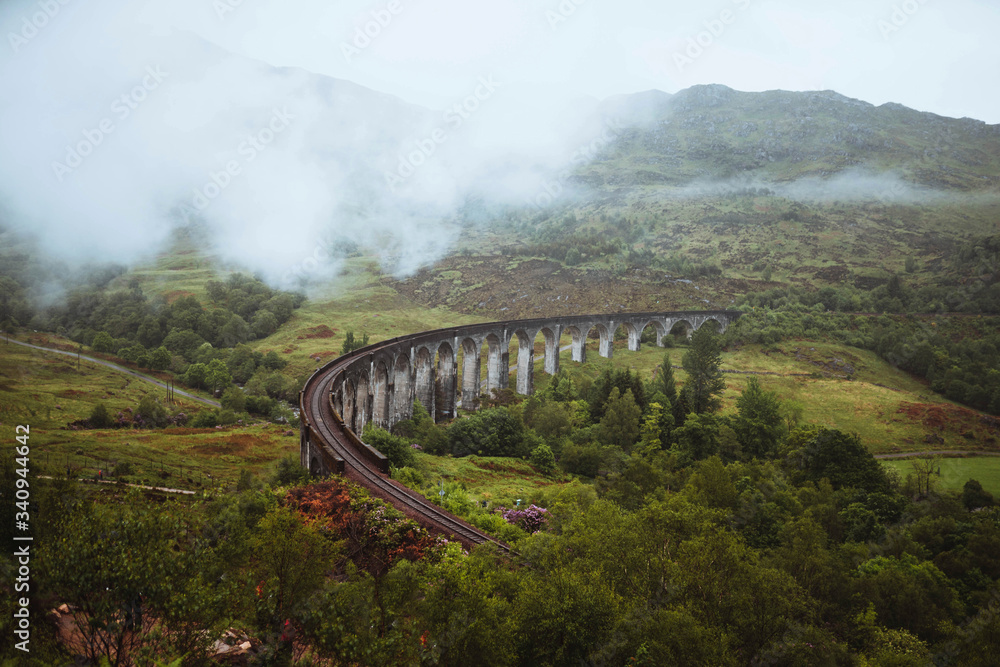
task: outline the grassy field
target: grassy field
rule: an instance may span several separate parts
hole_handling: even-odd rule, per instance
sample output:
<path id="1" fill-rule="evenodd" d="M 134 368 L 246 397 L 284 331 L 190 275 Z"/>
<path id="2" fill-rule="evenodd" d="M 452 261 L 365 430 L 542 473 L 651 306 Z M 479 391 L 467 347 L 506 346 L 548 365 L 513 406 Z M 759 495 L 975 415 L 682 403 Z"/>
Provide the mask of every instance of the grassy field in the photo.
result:
<path id="1" fill-rule="evenodd" d="M 94 405 L 102 401 L 112 414 L 136 407 L 144 395 L 165 399 L 164 389 L 84 360 L 78 368 L 73 359 L 0 342 L 0 429 L 5 442 L 12 442 L 16 424 L 29 425 L 33 470 L 39 474 L 65 474 L 68 468 L 76 475 L 92 477 L 101 469 L 106 474 L 119 463 L 130 463 L 134 471 L 127 476 L 128 481 L 191 489 L 236 481 L 244 468 L 260 477 L 269 476 L 277 460 L 286 455 L 298 456 L 298 431 L 272 424 L 242 425 L 222 429 L 94 430 L 69 430 L 69 423 L 88 417 Z M 181 397 L 170 409 L 193 413 L 205 406 Z"/>
<path id="2" fill-rule="evenodd" d="M 983 488 L 996 496 L 1000 498 L 1000 457 L 989 457 L 953 458 L 943 458 L 939 459 L 938 469 L 940 474 L 932 478 L 932 484 L 936 485 L 938 489 L 961 491 L 965 483 L 970 479 L 974 479 L 980 482 Z M 896 460 L 883 461 L 883 464 L 898 471 L 903 478 L 908 474 L 913 473 L 913 460 Z"/>
<path id="3" fill-rule="evenodd" d="M 467 492 L 472 500 L 477 503 L 486 502 L 492 507 L 500 506 L 513 507 L 519 498 L 524 506 L 541 491 L 557 486 L 586 483 L 574 476 L 558 472 L 551 476 L 542 475 L 527 462 L 512 458 L 471 456 L 459 458 L 418 453 L 417 469 L 421 471 L 425 484 L 420 490 L 430 497 L 436 496 L 441 483 L 454 483 Z"/>
<path id="4" fill-rule="evenodd" d="M 980 423 L 979 413 L 950 402 L 907 374 L 891 366 L 872 353 L 836 344 L 805 341 L 795 341 L 766 346 L 750 345 L 722 354 L 722 368 L 726 370 L 778 374 L 757 376 L 764 389 L 776 392 L 781 400 L 801 408 L 801 423 L 823 425 L 858 434 L 873 453 L 961 449 L 967 451 L 1000 452 L 996 434 Z M 637 352 L 628 352 L 624 341 L 616 341 L 613 359 L 598 357 L 596 340 L 588 343 L 587 362 L 582 365 L 572 362 L 570 350 L 560 353 L 560 366 L 569 373 L 578 387 L 584 388 L 606 368 L 629 367 L 648 381 L 667 352 L 673 365 L 680 366 L 686 348 L 682 346 L 668 349 L 644 346 Z M 722 414 L 734 413 L 736 400 L 750 375 L 727 372 Z M 546 387 L 550 378 L 542 371 L 541 348 L 536 348 L 535 389 Z M 684 370 L 674 370 L 679 386 L 687 379 Z M 941 412 L 947 417 L 942 420 L 930 419 Z M 849 370 L 853 379 L 846 379 Z"/>
<path id="5" fill-rule="evenodd" d="M 528 258 L 489 258 L 456 256 L 407 282 L 381 275 L 373 258 L 349 258 L 337 282 L 309 293 L 309 299 L 273 336 L 250 344 L 259 351 L 275 350 L 290 363 L 285 373 L 299 377 L 339 354 L 346 333 L 368 334 L 372 342 L 423 330 L 518 316 L 622 309 L 627 305 L 654 310 L 694 306 L 704 294 L 691 285 L 671 283 L 665 292 L 642 276 L 613 277 L 599 271 L 585 278 L 567 277 L 587 299 L 570 301 L 551 287 L 553 265 Z M 70 359 L 0 344 L 0 420 L 5 431 L 17 423 L 32 423 L 35 463 L 52 474 L 74 466 L 87 475 L 124 461 L 133 464 L 135 480 L 190 488 L 235 480 L 243 469 L 265 478 L 280 457 L 297 453 L 297 435 L 277 425 L 251 425 L 220 429 L 181 429 L 141 432 L 67 430 L 67 423 L 87 417 L 94 404 L 102 400 L 113 412 L 135 406 L 147 392 L 161 397 L 163 389 L 84 362 L 79 369 Z M 831 343 L 797 340 L 764 347 L 751 345 L 723 353 L 723 369 L 741 373 L 727 373 L 723 413 L 731 413 L 750 372 L 760 373 L 760 384 L 800 411 L 801 423 L 815 423 L 857 433 L 874 453 L 943 450 L 998 452 L 997 436 L 980 423 L 979 415 L 932 393 L 927 386 L 867 352 Z M 149 295 L 162 294 L 169 299 L 188 293 L 205 300 L 204 282 L 227 275 L 215 269 L 212 258 L 182 244 L 117 280 L 137 277 Z M 556 483 L 527 469 L 487 470 L 470 460 L 422 459 L 428 476 L 458 482 L 480 496 L 506 499 Z M 648 381 L 666 351 L 678 367 L 687 348 L 680 346 L 666 350 L 645 344 L 639 352 L 628 352 L 624 341 L 616 341 L 613 360 L 601 359 L 596 340 L 588 341 L 588 363 L 574 364 L 569 349 L 560 353 L 560 364 L 583 390 L 606 368 L 628 366 Z M 473 302 L 481 290 L 502 288 L 506 299 L 526 304 L 505 310 L 498 302 L 471 309 L 449 306 L 454 295 Z M 535 387 L 544 388 L 550 379 L 542 370 L 541 337 L 535 341 Z M 508 284 L 503 271 L 493 276 L 498 261 L 521 273 Z M 649 298 L 628 300 L 618 294 L 641 294 L 630 280 L 646 287 Z M 76 346 L 69 341 L 47 334 L 41 343 Z M 458 261 L 476 267 L 468 273 L 452 267 Z M 177 405 L 186 412 L 201 409 L 191 401 Z M 697 229 L 684 234 L 692 239 L 706 230 Z M 684 371 L 674 372 L 680 384 L 686 380 Z M 516 365 L 516 344 L 511 350 L 510 363 Z M 794 236 L 792 228 L 781 233 L 788 238 Z M 813 233 L 803 227 L 802 239 Z"/>
<path id="6" fill-rule="evenodd" d="M 219 429 L 171 429 L 159 431 L 76 431 L 65 428 L 70 422 L 87 417 L 96 402 L 104 402 L 112 412 L 135 406 L 148 392 L 160 398 L 164 390 L 85 361 L 78 369 L 71 359 L 12 346 L 0 346 L 0 416 L 6 429 L 16 423 L 32 424 L 35 462 L 43 472 L 55 474 L 69 467 L 89 476 L 125 461 L 133 465 L 132 480 L 190 488 L 235 481 L 243 469 L 266 478 L 280 457 L 297 454 L 297 434 L 277 425 L 250 425 Z M 919 382 L 867 352 L 829 343 L 797 341 L 770 346 L 747 346 L 723 353 L 723 369 L 777 374 L 757 376 L 762 385 L 801 410 L 801 422 L 820 424 L 859 434 L 873 453 L 940 450 L 997 451 L 996 436 L 980 424 L 977 413 L 946 401 Z M 468 322 L 471 318 L 439 309 L 400 308 L 397 298 L 386 287 L 369 280 L 339 300 L 312 300 L 273 336 L 255 344 L 261 350 L 276 349 L 288 356 L 293 373 L 305 372 L 338 353 L 344 331 L 368 332 L 374 340 L 426 329 Z M 422 457 L 429 476 L 460 482 L 487 501 L 492 497 L 510 499 L 523 490 L 554 484 L 553 480 L 533 473 L 529 468 L 486 471 L 472 461 Z M 678 367 L 687 348 L 682 346 L 666 349 L 645 345 L 637 352 L 628 352 L 623 341 L 617 341 L 611 361 L 597 355 L 597 341 L 589 341 L 587 364 L 573 363 L 569 349 L 560 353 L 560 366 L 570 374 L 578 388 L 584 389 L 606 368 L 627 366 L 648 380 L 666 352 Z M 727 373 L 723 412 L 731 414 L 748 375 Z M 544 389 L 550 378 L 542 370 L 542 345 L 536 344 L 535 389 Z M 176 407 L 188 411 L 202 409 L 197 403 L 183 400 Z M 946 420 L 931 421 L 932 414 L 946 414 Z M 47 344 L 67 343 L 50 335 Z M 685 372 L 675 371 L 679 383 L 685 382 Z M 516 364 L 516 345 L 509 361 Z"/>

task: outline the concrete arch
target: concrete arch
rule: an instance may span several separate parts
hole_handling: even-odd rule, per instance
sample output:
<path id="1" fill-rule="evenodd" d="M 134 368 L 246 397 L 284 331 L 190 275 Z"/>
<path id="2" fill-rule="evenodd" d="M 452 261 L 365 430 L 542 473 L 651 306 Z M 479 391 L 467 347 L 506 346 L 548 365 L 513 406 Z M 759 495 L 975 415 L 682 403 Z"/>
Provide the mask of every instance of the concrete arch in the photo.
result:
<path id="1" fill-rule="evenodd" d="M 631 350 L 639 350 L 646 327 L 654 327 L 658 346 L 669 332 L 682 327 L 688 335 L 708 323 L 723 331 L 741 315 L 738 311 L 676 311 L 672 312 L 595 314 L 484 323 L 414 334 L 378 344 L 336 360 L 338 371 L 331 382 L 329 400 L 348 428 L 360 433 L 369 420 L 387 428 L 412 415 L 412 403 L 418 399 L 436 420 L 454 418 L 459 396 L 464 406 L 475 406 L 480 394 L 506 388 L 510 381 L 510 353 L 518 356 L 515 372 L 517 392 L 526 396 L 532 394 L 535 355 L 544 353 L 544 371 L 555 375 L 560 369 L 559 342 L 571 346 L 573 362 L 585 362 L 587 343 L 591 335 L 598 339 L 600 356 L 611 358 L 616 329 L 623 326 Z M 481 365 L 486 358 L 485 387 Z M 303 455 L 302 464 L 308 467 L 310 457 Z"/>
<path id="2" fill-rule="evenodd" d="M 516 337 L 518 344 L 516 379 L 515 390 L 518 394 L 529 395 L 533 392 L 534 345 L 534 332 L 530 332 L 523 329 L 518 329 L 513 332 L 512 340 Z"/>
<path id="3" fill-rule="evenodd" d="M 554 375 L 558 373 L 559 369 L 559 346 L 562 328 L 559 324 L 542 327 L 540 331 L 544 338 L 544 360 L 543 367 L 545 372 L 550 375 Z"/>
<path id="4" fill-rule="evenodd" d="M 348 379 L 342 385 L 341 392 L 343 396 L 343 409 L 341 416 L 346 427 L 354 429 L 354 420 L 356 409 L 356 388 L 355 384 L 352 380 Z"/>
<path id="5" fill-rule="evenodd" d="M 436 387 L 435 405 L 436 411 L 436 421 L 456 418 L 457 386 L 457 355 L 451 344 L 443 340 L 437 347 Z"/>
<path id="6" fill-rule="evenodd" d="M 417 350 L 415 362 L 415 384 L 416 398 L 434 419 L 435 412 L 435 375 L 432 351 L 426 347 L 421 347 Z"/>
<path id="7" fill-rule="evenodd" d="M 699 329 L 707 324 L 714 327 L 715 331 L 718 333 L 723 333 L 725 330 L 725 326 L 722 322 L 717 319 L 713 317 L 706 317 L 700 322 L 698 327 Z"/>
<path id="8" fill-rule="evenodd" d="M 322 475 L 322 465 L 318 457 L 314 456 L 310 459 L 309 468 L 310 474 L 314 477 L 318 477 Z"/>
<path id="9" fill-rule="evenodd" d="M 487 379 L 486 384 L 487 394 L 491 396 L 495 390 L 506 389 L 509 381 L 508 370 L 509 365 L 507 348 L 502 342 L 500 337 L 494 333 L 489 333 L 484 340 L 487 347 Z"/>
<path id="10" fill-rule="evenodd" d="M 598 322 L 593 326 L 598 332 L 600 338 L 599 347 L 599 356 L 611 359 L 613 355 L 613 340 L 614 332 L 617 328 L 616 324 L 610 320 L 607 324 Z"/>
<path id="11" fill-rule="evenodd" d="M 343 416 L 343 407 L 344 403 L 343 398 L 343 385 L 341 384 L 334 389 L 331 396 L 334 409 L 342 418 Z"/>
<path id="12" fill-rule="evenodd" d="M 641 326 L 638 327 L 639 331 L 639 338 L 641 342 L 643 332 L 649 327 L 652 326 L 655 332 L 656 347 L 662 347 L 664 337 L 668 332 L 664 324 L 664 322 L 658 319 L 651 319 L 643 323 L 640 322 Z"/>
<path id="13" fill-rule="evenodd" d="M 413 393 L 413 383 L 411 379 L 411 372 L 410 363 L 406 354 L 399 354 L 395 361 L 393 371 L 393 385 L 391 415 L 391 426 L 402 420 L 412 417 Z"/>
<path id="14" fill-rule="evenodd" d="M 354 429 L 355 433 L 360 435 L 363 431 L 365 426 L 370 419 L 371 412 L 370 387 L 369 379 L 367 374 L 362 373 L 358 375 L 355 403 L 355 410 Z"/>
<path id="15" fill-rule="evenodd" d="M 585 363 L 586 359 L 586 342 L 591 326 L 587 325 L 583 327 L 573 325 L 565 327 L 565 332 L 571 336 L 572 340 L 572 346 L 571 357 L 574 362 L 581 363 Z"/>
<path id="16" fill-rule="evenodd" d="M 670 326 L 669 333 L 676 335 L 676 330 L 679 326 L 683 327 L 686 336 L 689 340 L 695 329 L 691 322 L 684 318 L 680 318 L 670 322 Z"/>
<path id="17" fill-rule="evenodd" d="M 639 351 L 640 347 L 640 339 L 643 328 L 630 321 L 624 321 L 618 326 L 624 328 L 627 338 L 627 349 L 630 351 Z"/>
<path id="18" fill-rule="evenodd" d="M 389 375 L 388 370 L 384 361 L 379 361 L 375 366 L 373 375 L 372 396 L 372 421 L 376 426 L 386 429 L 389 427 Z"/>
<path id="19" fill-rule="evenodd" d="M 477 341 L 470 337 L 463 339 L 460 345 L 463 354 L 461 389 L 461 398 L 463 409 L 468 410 L 475 410 L 478 406 L 480 390 L 481 358 L 480 350 L 482 345 L 481 341 Z"/>

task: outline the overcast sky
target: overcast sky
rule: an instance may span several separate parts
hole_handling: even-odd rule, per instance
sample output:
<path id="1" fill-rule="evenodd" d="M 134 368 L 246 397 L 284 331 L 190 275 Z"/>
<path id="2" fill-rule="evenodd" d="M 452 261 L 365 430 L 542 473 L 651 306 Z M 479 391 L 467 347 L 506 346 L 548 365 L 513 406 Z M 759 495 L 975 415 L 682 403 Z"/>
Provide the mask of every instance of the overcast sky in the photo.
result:
<path id="1" fill-rule="evenodd" d="M 877 104 L 892 101 L 944 115 L 1000 122 L 997 81 L 1000 59 L 1000 2 L 989 0 L 723 0 L 700 2 L 665 0 L 393 0 L 153 0 L 139 18 L 157 28 L 171 26 L 188 29 L 232 51 L 277 65 L 294 66 L 348 80 L 427 106 L 441 106 L 467 93 L 469 82 L 489 72 L 508 81 L 600 97 L 657 88 L 671 93 L 697 83 L 720 83 L 746 91 L 830 89 Z M 8 2 L 2 25 L 8 38 L 45 0 Z M 79 0 L 49 0 L 68 15 Z M 367 45 L 356 33 L 366 29 L 375 35 Z M 381 16 L 383 25 L 370 24 Z"/>
<path id="2" fill-rule="evenodd" d="M 599 98 L 654 88 L 672 93 L 698 83 L 721 83 L 743 91 L 830 89 L 877 104 L 892 101 L 944 115 L 1000 122 L 1000 90 L 996 85 L 1000 68 L 1000 4 L 995 0 L 729 0 L 698 2 L 666 0 L 396 0 L 391 14 L 389 0 L 166 0 L 148 3 L 146 21 L 189 29 L 227 49 L 277 65 L 295 66 L 349 80 L 427 106 L 440 107 L 467 93 L 471 81 L 488 72 L 509 82 L 537 85 L 541 90 L 588 94 Z M 366 29 L 375 35 L 367 45 L 356 33 Z M 369 24 L 381 15 L 385 26 Z"/>

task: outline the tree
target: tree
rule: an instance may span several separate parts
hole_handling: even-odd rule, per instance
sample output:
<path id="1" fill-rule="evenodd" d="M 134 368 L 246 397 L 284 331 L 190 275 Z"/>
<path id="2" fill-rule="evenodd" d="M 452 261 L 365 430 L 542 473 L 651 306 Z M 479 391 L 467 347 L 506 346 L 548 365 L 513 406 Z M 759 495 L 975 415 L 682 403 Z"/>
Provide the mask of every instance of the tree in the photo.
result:
<path id="1" fill-rule="evenodd" d="M 238 344 L 243 343 L 253 338 L 253 332 L 250 327 L 244 319 L 238 315 L 232 314 L 226 323 L 219 329 L 219 337 L 222 342 L 224 347 L 232 347 Z"/>
<path id="2" fill-rule="evenodd" d="M 805 478 L 814 481 L 827 478 L 835 489 L 850 487 L 860 489 L 869 493 L 892 493 L 892 485 L 886 471 L 861 442 L 857 435 L 844 433 L 835 429 L 821 428 L 800 448 L 791 452 L 790 457 L 792 464 L 804 473 Z M 798 429 L 795 437 L 812 435 L 809 430 Z"/>
<path id="3" fill-rule="evenodd" d="M 268 310 L 259 310 L 253 318 L 252 328 L 257 338 L 265 338 L 269 336 L 277 330 L 279 323 L 276 316 Z"/>
<path id="4" fill-rule="evenodd" d="M 408 439 L 413 443 L 418 444 L 426 453 L 435 454 L 443 454 L 449 450 L 449 438 L 444 428 L 436 424 L 430 416 L 428 412 L 418 400 L 414 400 L 411 418 L 397 423 L 394 428 L 394 432 Z"/>
<path id="5" fill-rule="evenodd" d="M 570 416 L 569 405 L 555 401 L 539 401 L 533 396 L 528 399 L 522 415 L 526 424 L 532 428 L 549 444 L 554 446 L 563 438 L 569 435 L 572 431 L 573 427 Z"/>
<path id="6" fill-rule="evenodd" d="M 681 391 L 680 399 L 688 412 L 702 414 L 714 412 L 722 406 L 719 396 L 725 389 L 725 383 L 720 369 L 721 361 L 721 354 L 716 334 L 708 326 L 702 326 L 692 336 L 690 349 L 682 358 L 682 366 L 688 375 L 688 379 Z"/>
<path id="7" fill-rule="evenodd" d="M 271 478 L 272 485 L 279 486 L 288 486 L 306 482 L 310 479 L 310 474 L 309 470 L 303 467 L 297 457 L 290 456 L 286 456 L 278 461 L 274 472 Z"/>
<path id="8" fill-rule="evenodd" d="M 672 410 L 678 402 L 676 383 L 673 371 L 672 362 L 669 353 L 665 353 L 663 360 L 657 370 L 657 373 L 651 386 L 651 390 L 654 394 L 658 391 L 662 393 L 669 403 L 669 405 L 663 405 L 663 409 Z"/>
<path id="9" fill-rule="evenodd" d="M 622 396 L 629 389 L 641 412 L 645 412 L 648 404 L 646 394 L 645 385 L 638 373 L 634 374 L 627 368 L 614 370 L 606 369 L 602 374 L 591 386 L 587 394 L 591 420 L 596 423 L 603 418 L 605 409 L 612 390 L 616 387 Z"/>
<path id="10" fill-rule="evenodd" d="M 957 595 L 947 576 L 931 561 L 921 561 L 911 554 L 899 556 L 878 556 L 863 563 L 857 568 L 862 584 L 859 589 L 863 600 L 870 601 L 874 606 L 878 619 L 888 627 L 906 630 L 923 639 L 939 640 L 948 636 L 950 625 L 958 621 L 964 614 Z"/>
<path id="11" fill-rule="evenodd" d="M 601 420 L 598 431 L 598 438 L 602 443 L 618 447 L 628 453 L 640 436 L 640 426 L 641 410 L 634 400 L 631 389 L 627 389 L 622 395 L 618 387 L 613 387 L 604 409 L 604 415 Z"/>
<path id="12" fill-rule="evenodd" d="M 376 427 L 372 422 L 368 422 L 364 428 L 362 439 L 365 443 L 373 447 L 389 459 L 392 466 L 398 468 L 413 466 L 416 461 L 413 448 L 402 438 L 391 434 L 386 430 Z"/>
<path id="13" fill-rule="evenodd" d="M 280 357 L 276 351 L 270 349 L 264 356 L 262 360 L 262 365 L 269 370 L 280 370 L 287 366 L 288 362 Z"/>
<path id="14" fill-rule="evenodd" d="M 363 338 L 359 340 L 356 339 L 353 331 L 347 331 L 345 337 L 341 352 L 343 354 L 347 354 L 355 350 L 368 345 L 369 337 L 367 333 L 363 334 Z"/>
<path id="15" fill-rule="evenodd" d="M 95 351 L 103 353 L 111 353 L 115 352 L 116 345 L 116 341 L 110 334 L 105 331 L 101 331 L 96 334 L 92 343 L 92 347 Z"/>
<path id="16" fill-rule="evenodd" d="M 254 580 L 262 582 L 260 603 L 258 607 L 258 627 L 263 630 L 280 631 L 284 620 L 293 616 L 298 607 L 306 602 L 310 594 L 320 589 L 332 552 L 331 544 L 317 525 L 306 522 L 292 509 L 279 507 L 271 510 L 259 523 L 252 544 Z"/>
<path id="17" fill-rule="evenodd" d="M 933 456 L 929 457 L 915 459 L 911 464 L 913 468 L 917 484 L 917 494 L 922 497 L 926 497 L 933 491 L 934 483 L 932 479 L 932 475 L 939 474 L 941 456 Z"/>
<path id="18" fill-rule="evenodd" d="M 196 363 L 189 366 L 184 374 L 183 379 L 184 383 L 189 386 L 195 388 L 202 388 L 206 386 L 206 382 L 208 371 L 207 366 L 203 363 Z"/>
<path id="19" fill-rule="evenodd" d="M 164 347 L 171 351 L 179 354 L 189 361 L 193 361 L 195 353 L 201 345 L 205 344 L 205 340 L 191 329 L 172 329 L 163 342 Z"/>
<path id="20" fill-rule="evenodd" d="M 643 453 L 652 453 L 664 448 L 670 441 L 674 423 L 674 419 L 672 413 L 655 400 L 649 405 L 649 412 L 641 427 L 640 436 Z"/>
<path id="21" fill-rule="evenodd" d="M 530 459 L 531 464 L 546 474 L 550 474 L 555 469 L 555 458 L 551 449 L 547 445 L 543 444 L 538 446 L 531 452 Z"/>
<path id="22" fill-rule="evenodd" d="M 140 401 L 138 406 L 135 411 L 134 415 L 137 420 L 141 420 L 142 426 L 151 427 L 162 427 L 166 425 L 168 421 L 168 413 L 162 404 L 151 395 L 146 395 Z"/>
<path id="23" fill-rule="evenodd" d="M 704 459 L 719 452 L 719 432 L 720 426 L 718 418 L 710 414 L 704 414 L 690 413 L 683 425 L 674 431 L 675 449 L 680 454 L 681 462 L 686 464 Z"/>
<path id="24" fill-rule="evenodd" d="M 238 413 L 243 413 L 246 409 L 246 396 L 243 390 L 235 386 L 229 386 L 224 390 L 220 400 L 222 407 Z"/>
<path id="25" fill-rule="evenodd" d="M 981 507 L 989 507 L 993 505 L 995 501 L 993 495 L 984 489 L 979 481 L 970 478 L 964 485 L 962 493 L 962 501 L 964 506 L 970 511 Z"/>
<path id="26" fill-rule="evenodd" d="M 149 366 L 154 370 L 165 370 L 170 366 L 171 360 L 171 355 L 168 349 L 161 345 L 149 354 Z"/>
<path id="27" fill-rule="evenodd" d="M 232 377 L 225 363 L 218 359 L 214 359 L 206 366 L 206 372 L 204 381 L 207 388 L 214 393 L 218 392 L 232 383 Z"/>
<path id="28" fill-rule="evenodd" d="M 524 449 L 524 426 L 520 419 L 504 407 L 500 407 L 481 411 L 472 415 L 455 421 L 447 430 L 450 449 L 453 456 L 465 456 L 471 454 L 486 456 L 521 456 L 528 453 Z"/>
<path id="29" fill-rule="evenodd" d="M 189 655 L 193 662 L 200 662 L 212 640 L 226 626 L 218 627 L 221 606 L 205 603 L 214 594 L 213 587 L 202 580 L 198 568 L 205 563 L 207 554 L 199 553 L 198 561 L 177 548 L 177 536 L 187 531 L 183 526 L 191 513 L 175 511 L 170 503 L 151 509 L 140 492 L 133 491 L 121 502 L 80 506 L 60 519 L 59 540 L 44 540 L 39 553 L 39 575 L 44 581 L 43 588 L 68 604 L 75 621 L 75 632 L 79 634 L 80 650 L 93 665 L 105 658 L 111 666 L 133 664 L 140 651 L 151 651 L 154 655 L 182 643 L 184 633 L 197 655 Z M 185 624 L 197 627 L 195 632 L 187 634 Z"/>
<path id="30" fill-rule="evenodd" d="M 100 429 L 112 427 L 113 421 L 106 407 L 103 403 L 98 403 L 93 408 L 88 419 L 91 428 L 95 428 Z"/>
<path id="31" fill-rule="evenodd" d="M 764 391 L 756 377 L 751 377 L 736 403 L 738 414 L 732 421 L 732 427 L 745 453 L 752 457 L 764 458 L 772 455 L 783 432 L 784 422 L 779 401 L 776 393 Z"/>

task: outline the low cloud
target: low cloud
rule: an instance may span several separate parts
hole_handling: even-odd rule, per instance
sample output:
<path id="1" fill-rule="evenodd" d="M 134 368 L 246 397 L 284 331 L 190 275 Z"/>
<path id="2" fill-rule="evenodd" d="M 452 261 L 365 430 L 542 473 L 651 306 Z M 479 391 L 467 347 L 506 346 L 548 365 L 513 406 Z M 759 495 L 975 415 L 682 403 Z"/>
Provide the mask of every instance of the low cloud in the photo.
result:
<path id="1" fill-rule="evenodd" d="M 51 257 L 78 263 L 106 260 L 131 264 L 161 251 L 175 228 L 195 224 L 202 230 L 212 250 L 225 264 L 253 270 L 278 287 L 326 281 L 337 274 L 346 248 L 359 246 L 378 255 L 387 271 L 403 276 L 446 254 L 457 237 L 457 214 L 470 199 L 523 207 L 539 191 L 541 180 L 600 128 L 588 126 L 595 101 L 559 100 L 507 83 L 499 72 L 486 72 L 469 82 L 468 93 L 441 110 L 425 109 L 351 83 L 292 68 L 280 68 L 232 54 L 194 35 L 163 25 L 163 3 L 106 2 L 66 3 L 23 43 L 1 55 L 0 72 L 8 97 L 0 108 L 0 202 L 7 224 L 20 234 L 33 234 Z M 0 15 L 0 26 L 13 33 L 38 5 L 13 2 Z"/>

